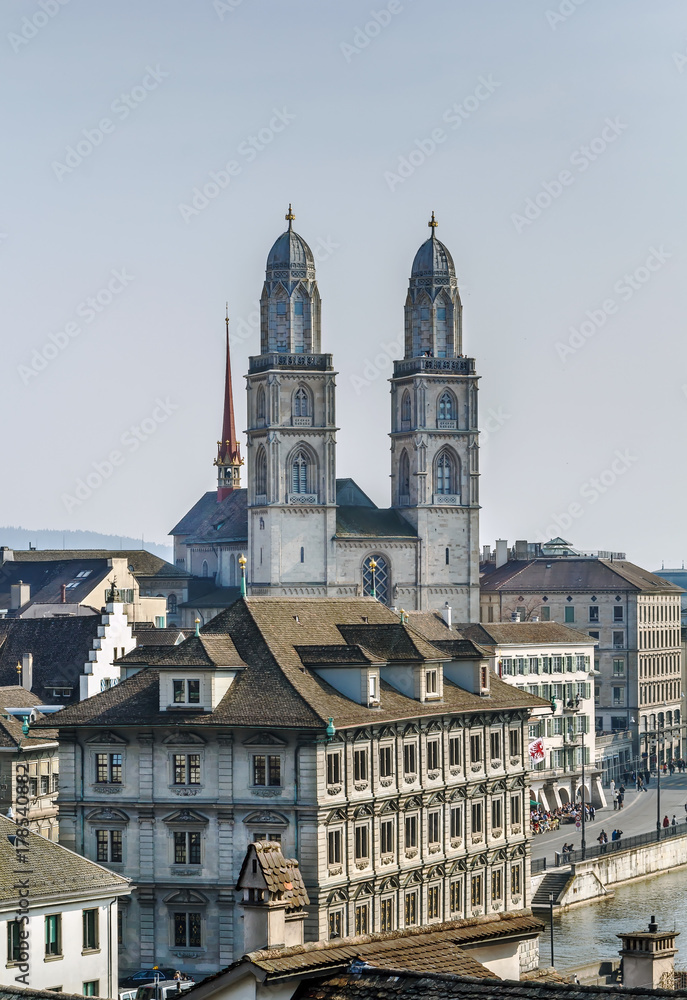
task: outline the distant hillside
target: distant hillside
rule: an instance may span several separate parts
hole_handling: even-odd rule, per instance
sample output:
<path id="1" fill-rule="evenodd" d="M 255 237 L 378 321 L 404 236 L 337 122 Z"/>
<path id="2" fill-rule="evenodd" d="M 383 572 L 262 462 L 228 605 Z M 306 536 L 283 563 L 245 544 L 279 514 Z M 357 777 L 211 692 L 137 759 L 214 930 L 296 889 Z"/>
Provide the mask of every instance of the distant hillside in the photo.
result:
<path id="1" fill-rule="evenodd" d="M 30 546 L 37 549 L 138 549 L 143 548 L 159 557 L 171 562 L 173 558 L 173 546 L 146 542 L 142 545 L 141 540 L 125 536 L 111 535 L 88 531 L 70 530 L 27 529 L 20 527 L 0 527 L 0 545 L 16 549 L 26 549 Z"/>

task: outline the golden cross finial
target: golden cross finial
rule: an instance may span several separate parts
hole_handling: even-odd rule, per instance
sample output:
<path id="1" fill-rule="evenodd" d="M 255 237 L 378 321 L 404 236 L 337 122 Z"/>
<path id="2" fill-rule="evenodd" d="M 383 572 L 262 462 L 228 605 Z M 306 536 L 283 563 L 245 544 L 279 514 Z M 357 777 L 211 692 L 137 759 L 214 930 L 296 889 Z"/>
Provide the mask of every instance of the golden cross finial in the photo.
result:
<path id="1" fill-rule="evenodd" d="M 428 225 L 432 230 L 432 236 L 434 236 L 434 231 L 438 224 L 436 220 L 434 211 L 432 211 L 431 218 L 429 222 L 428 221 Z"/>
<path id="2" fill-rule="evenodd" d="M 289 230 L 293 229 L 292 228 L 292 222 L 295 218 L 295 214 L 293 212 L 291 203 L 289 203 L 288 211 L 285 218 L 289 223 Z"/>
<path id="3" fill-rule="evenodd" d="M 225 304 L 225 321 L 227 332 L 228 334 L 229 326 L 229 321 L 228 304 L 228 300 Z"/>

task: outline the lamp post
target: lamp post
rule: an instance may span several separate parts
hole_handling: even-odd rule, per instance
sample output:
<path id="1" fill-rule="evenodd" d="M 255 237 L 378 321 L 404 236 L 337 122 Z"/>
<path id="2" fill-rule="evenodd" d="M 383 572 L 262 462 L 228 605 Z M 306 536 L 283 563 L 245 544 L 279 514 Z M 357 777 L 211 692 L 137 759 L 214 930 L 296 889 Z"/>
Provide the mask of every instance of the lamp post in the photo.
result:
<path id="1" fill-rule="evenodd" d="M 554 932 L 553 917 L 554 897 L 553 893 L 549 893 L 550 917 L 550 939 L 551 961 L 551 967 L 554 967 Z"/>
<path id="2" fill-rule="evenodd" d="M 660 750 L 660 745 L 659 741 L 660 735 L 660 724 L 656 731 L 656 748 L 657 770 L 657 839 L 660 839 L 662 826 L 661 825 L 661 773 Z"/>
<path id="3" fill-rule="evenodd" d="M 583 853 L 583 861 L 586 849 L 585 824 L 586 820 L 585 815 L 585 755 L 584 728 L 582 731 L 582 785 L 581 808 L 581 849 Z"/>

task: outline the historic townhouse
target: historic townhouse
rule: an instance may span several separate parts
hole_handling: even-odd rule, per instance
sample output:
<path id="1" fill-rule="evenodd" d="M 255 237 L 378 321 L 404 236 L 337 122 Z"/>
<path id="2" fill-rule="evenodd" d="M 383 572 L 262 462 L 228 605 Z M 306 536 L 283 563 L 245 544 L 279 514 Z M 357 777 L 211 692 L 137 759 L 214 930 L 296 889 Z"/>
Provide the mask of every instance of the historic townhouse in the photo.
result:
<path id="1" fill-rule="evenodd" d="M 583 759 L 585 767 L 585 802 L 605 806 L 600 772 L 596 766 L 594 717 L 595 641 L 587 633 L 553 622 L 511 622 L 492 624 L 451 624 L 449 615 L 419 612 L 410 614 L 410 621 L 429 641 L 440 646 L 454 633 L 474 641 L 489 653 L 491 669 L 507 683 L 552 703 L 548 718 L 533 719 L 529 727 L 529 740 L 544 739 L 544 760 L 530 764 L 532 799 L 536 799 L 548 810 L 573 802 L 581 795 Z"/>
<path id="2" fill-rule="evenodd" d="M 204 621 L 237 598 L 240 554 L 246 554 L 248 590 L 251 595 L 360 596 L 374 593 L 384 603 L 409 609 L 441 608 L 448 599 L 461 620 L 477 621 L 479 605 L 478 379 L 474 360 L 463 354 L 462 309 L 454 263 L 449 251 L 436 237 L 436 219 L 430 220 L 431 235 L 414 255 L 404 313 L 404 358 L 395 361 L 391 387 L 391 507 L 380 510 L 351 479 L 336 480 L 336 375 L 332 353 L 323 353 L 322 314 L 313 255 L 305 240 L 293 230 L 293 212 L 288 211 L 288 227 L 269 251 L 261 301 L 261 354 L 250 358 L 247 379 L 247 489 L 240 489 L 241 452 L 235 430 L 228 336 L 224 418 L 216 460 L 218 489 L 206 493 L 173 529 L 176 564 L 200 577 L 214 577 L 216 590 L 205 595 L 203 604 L 188 602 L 187 612 L 198 612 Z"/>
<path id="3" fill-rule="evenodd" d="M 168 650 L 135 650 L 120 662 L 128 676 L 116 687 L 56 714 L 61 746 L 60 832 L 62 843 L 132 878 L 137 888 L 123 925 L 123 966 L 158 963 L 210 973 L 244 953 L 242 904 L 234 892 L 240 867 L 251 841 L 280 841 L 285 855 L 298 859 L 310 899 L 305 936 L 311 940 L 415 926 L 455 918 L 521 909 L 529 904 L 527 729 L 531 714 L 551 711 L 547 702 L 506 684 L 490 671 L 486 652 L 458 635 L 436 647 L 406 620 L 373 598 L 249 598 L 240 600 L 197 634 Z"/>
<path id="4" fill-rule="evenodd" d="M 532 613 L 541 619 L 569 624 L 584 630 L 598 643 L 596 658 L 597 677 L 595 687 L 597 732 L 630 730 L 633 735 L 635 753 L 648 752 L 654 761 L 657 750 L 662 760 L 685 755 L 685 742 L 681 712 L 682 672 L 680 617 L 682 590 L 670 582 L 624 560 L 569 556 L 508 561 L 497 568 L 491 563 L 481 582 L 481 620 L 486 624 L 508 619 L 521 608 L 523 615 Z"/>

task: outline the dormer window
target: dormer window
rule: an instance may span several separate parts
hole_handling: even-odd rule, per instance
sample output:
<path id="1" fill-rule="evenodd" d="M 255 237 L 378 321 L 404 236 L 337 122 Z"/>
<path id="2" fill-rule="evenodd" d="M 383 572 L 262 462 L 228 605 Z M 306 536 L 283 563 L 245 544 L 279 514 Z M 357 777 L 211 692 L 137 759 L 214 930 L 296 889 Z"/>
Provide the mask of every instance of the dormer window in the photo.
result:
<path id="1" fill-rule="evenodd" d="M 377 704 L 379 701 L 379 679 L 377 673 L 370 673 L 368 676 L 368 699 L 370 704 Z"/>
<path id="2" fill-rule="evenodd" d="M 425 681 L 426 697 L 429 698 L 434 697 L 434 698 L 438 697 L 438 669 L 430 669 L 425 671 Z"/>
<path id="3" fill-rule="evenodd" d="M 200 679 L 173 679 L 173 704 L 183 704 L 196 705 L 200 704 Z"/>

